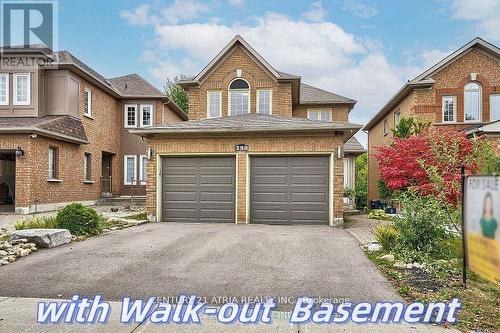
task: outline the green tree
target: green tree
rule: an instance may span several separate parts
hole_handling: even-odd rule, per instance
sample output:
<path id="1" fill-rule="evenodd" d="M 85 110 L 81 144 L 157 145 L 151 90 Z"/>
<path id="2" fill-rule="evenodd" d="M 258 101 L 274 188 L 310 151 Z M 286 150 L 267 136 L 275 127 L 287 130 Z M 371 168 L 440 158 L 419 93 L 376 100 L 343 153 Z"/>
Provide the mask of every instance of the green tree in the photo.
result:
<path id="1" fill-rule="evenodd" d="M 187 114 L 189 107 L 189 99 L 187 94 L 183 88 L 177 83 L 179 80 L 189 78 L 183 74 L 180 78 L 176 76 L 173 80 L 167 78 L 166 83 L 164 87 L 166 95 L 175 103 Z"/>
<path id="2" fill-rule="evenodd" d="M 422 131 L 427 128 L 432 124 L 428 121 L 423 121 L 417 120 L 412 117 L 401 117 L 398 123 L 392 130 L 393 136 L 399 138 L 404 139 L 408 138 L 413 135 L 416 135 L 422 132 Z"/>
<path id="3" fill-rule="evenodd" d="M 356 208 L 363 209 L 367 207 L 368 187 L 368 173 L 367 156 L 366 152 L 356 157 L 355 162 L 355 200 Z"/>

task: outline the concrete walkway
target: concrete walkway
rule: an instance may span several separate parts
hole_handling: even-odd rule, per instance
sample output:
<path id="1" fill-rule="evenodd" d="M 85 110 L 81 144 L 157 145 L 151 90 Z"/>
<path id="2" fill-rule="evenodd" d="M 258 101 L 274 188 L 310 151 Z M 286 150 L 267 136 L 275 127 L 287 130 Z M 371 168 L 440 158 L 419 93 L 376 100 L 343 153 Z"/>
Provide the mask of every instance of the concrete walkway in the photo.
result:
<path id="1" fill-rule="evenodd" d="M 227 325 L 221 324 L 212 316 L 205 315 L 201 319 L 201 324 L 163 324 L 153 324 L 146 319 L 144 323 L 124 324 L 120 323 L 121 302 L 110 302 L 111 311 L 107 324 L 37 324 L 37 302 L 61 301 L 62 300 L 26 298 L 10 298 L 0 297 L 0 333 L 22 332 L 27 333 L 42 333 L 63 332 L 67 333 L 78 332 L 93 333 L 108 332 L 161 333 L 174 332 L 178 333 L 191 332 L 208 332 L 219 333 L 234 332 L 251 333 L 268 332 L 291 333 L 338 333 L 342 332 L 361 333 L 415 333 L 419 332 L 430 333 L 459 333 L 459 331 L 442 327 L 427 325 L 394 324 L 390 325 L 359 325 L 351 323 L 345 324 L 318 325 L 314 324 L 292 325 L 288 322 L 289 312 L 273 312 L 273 324 L 263 324 L 247 325 L 237 324 Z"/>
<path id="2" fill-rule="evenodd" d="M 370 243 L 376 241 L 373 231 L 376 226 L 380 224 L 386 224 L 390 223 L 389 221 L 370 219 L 365 215 L 353 215 L 348 217 L 353 221 L 346 229 L 360 244 L 365 244 Z"/>

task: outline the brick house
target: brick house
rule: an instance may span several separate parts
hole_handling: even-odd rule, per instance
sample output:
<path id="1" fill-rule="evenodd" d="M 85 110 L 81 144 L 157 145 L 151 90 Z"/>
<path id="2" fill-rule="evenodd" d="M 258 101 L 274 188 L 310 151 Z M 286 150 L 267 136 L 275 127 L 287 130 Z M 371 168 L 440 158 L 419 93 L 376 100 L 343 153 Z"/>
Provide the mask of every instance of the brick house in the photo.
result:
<path id="1" fill-rule="evenodd" d="M 368 132 L 368 152 L 369 156 L 368 167 L 368 200 L 374 200 L 379 199 L 377 184 L 380 177 L 378 163 L 374 156 L 375 151 L 374 147 L 391 144 L 392 140 L 392 129 L 401 117 L 413 116 L 419 119 L 430 120 L 433 126 L 451 128 L 477 134 L 485 135 L 493 141 L 493 145 L 499 147 L 498 123 L 494 126 L 490 124 L 500 119 L 500 48 L 480 38 L 476 38 L 471 41 L 404 85 L 362 129 Z"/>
<path id="2" fill-rule="evenodd" d="M 180 83 L 189 96 L 189 121 L 133 130 L 131 132 L 146 138 L 149 155 L 147 178 L 147 210 L 153 220 L 169 222 L 214 222 L 288 224 L 309 223 L 340 224 L 343 219 L 344 156 L 342 152 L 345 143 L 350 139 L 349 152 L 353 157 L 364 149 L 351 137 L 362 127 L 348 122 L 349 114 L 356 101 L 302 83 L 299 76 L 277 71 L 240 36 L 236 36 L 195 78 Z"/>
<path id="3" fill-rule="evenodd" d="M 67 51 L 54 52 L 37 45 L 26 48 L 5 48 L 1 50 L 0 83 L 0 210 L 14 210 L 19 213 L 27 213 L 54 210 L 70 202 L 94 203 L 103 196 L 130 195 L 132 186 L 136 195 L 145 194 L 146 146 L 140 138 L 129 133 L 130 128 L 152 126 L 156 124 L 186 120 L 187 116 L 162 93 L 136 74 L 110 79 L 105 78 Z"/>

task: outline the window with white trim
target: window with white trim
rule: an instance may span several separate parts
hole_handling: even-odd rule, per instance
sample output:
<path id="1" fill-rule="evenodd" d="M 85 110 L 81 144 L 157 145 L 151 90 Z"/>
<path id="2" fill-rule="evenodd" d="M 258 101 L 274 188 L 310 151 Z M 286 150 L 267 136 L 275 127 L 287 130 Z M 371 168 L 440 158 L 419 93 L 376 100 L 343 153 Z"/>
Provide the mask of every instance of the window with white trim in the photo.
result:
<path id="1" fill-rule="evenodd" d="M 332 111 L 327 109 L 322 109 L 324 110 L 308 110 L 308 119 L 312 120 L 331 121 L 332 117 Z"/>
<path id="2" fill-rule="evenodd" d="M 146 184 L 147 176 L 147 156 L 145 155 L 141 155 L 140 158 L 140 167 L 139 165 L 140 183 L 141 185 L 145 185 Z"/>
<path id="3" fill-rule="evenodd" d="M 14 89 L 13 96 L 14 100 L 13 103 L 15 105 L 30 105 L 31 84 L 30 80 L 31 76 L 29 73 L 25 74 L 14 73 L 13 76 L 13 91 Z"/>
<path id="4" fill-rule="evenodd" d="M 85 153 L 84 156 L 84 181 L 91 181 L 92 177 L 91 176 L 91 154 L 89 153 Z"/>
<path id="5" fill-rule="evenodd" d="M 383 126 L 383 133 L 385 137 L 388 133 L 388 120 L 386 119 L 384 119 Z"/>
<path id="6" fill-rule="evenodd" d="M 399 124 L 401 116 L 401 112 L 399 110 L 395 112 L 394 115 L 394 123 L 396 127 Z"/>
<path id="7" fill-rule="evenodd" d="M 57 179 L 58 173 L 58 162 L 57 164 L 58 156 L 58 151 L 57 147 L 49 147 L 48 156 L 48 178 L 51 179 Z"/>
<path id="8" fill-rule="evenodd" d="M 4 73 L 0 74 L 0 105 L 9 105 L 9 74 L 7 73 Z"/>
<path id="9" fill-rule="evenodd" d="M 493 121 L 500 120 L 500 94 L 491 94 L 490 97 L 490 121 Z"/>
<path id="10" fill-rule="evenodd" d="M 153 126 L 153 105 L 148 104 L 146 105 L 141 105 L 140 108 L 141 112 L 140 115 L 140 119 L 141 127 Z"/>
<path id="11" fill-rule="evenodd" d="M 258 90 L 257 91 L 257 113 L 264 114 L 272 114 L 272 90 L 270 89 L 260 89 Z"/>
<path id="12" fill-rule="evenodd" d="M 475 82 L 471 82 L 464 86 L 464 121 L 469 122 L 480 121 L 481 117 L 481 87 L 479 83 Z"/>
<path id="13" fill-rule="evenodd" d="M 442 119 L 444 123 L 448 123 L 455 122 L 456 112 L 456 96 L 443 96 L 442 99 Z"/>
<path id="14" fill-rule="evenodd" d="M 229 88 L 229 109 L 232 116 L 245 114 L 250 112 L 250 89 L 249 85 L 245 80 L 241 79 L 237 79 L 232 81 Z"/>
<path id="15" fill-rule="evenodd" d="M 92 99 L 92 94 L 90 89 L 86 88 L 84 88 L 84 115 L 88 117 L 91 117 L 92 115 L 91 107 Z"/>
<path id="16" fill-rule="evenodd" d="M 207 118 L 212 118 L 221 117 L 221 99 L 222 92 L 213 90 L 211 91 L 207 91 Z"/>
<path id="17" fill-rule="evenodd" d="M 135 155 L 124 155 L 124 184 L 127 185 L 131 185 L 136 184 L 137 178 L 136 180 L 137 160 L 137 156 Z"/>
<path id="18" fill-rule="evenodd" d="M 125 128 L 132 128 L 137 127 L 137 106 L 135 105 L 125 105 L 124 108 L 124 112 L 125 118 L 124 120 Z"/>

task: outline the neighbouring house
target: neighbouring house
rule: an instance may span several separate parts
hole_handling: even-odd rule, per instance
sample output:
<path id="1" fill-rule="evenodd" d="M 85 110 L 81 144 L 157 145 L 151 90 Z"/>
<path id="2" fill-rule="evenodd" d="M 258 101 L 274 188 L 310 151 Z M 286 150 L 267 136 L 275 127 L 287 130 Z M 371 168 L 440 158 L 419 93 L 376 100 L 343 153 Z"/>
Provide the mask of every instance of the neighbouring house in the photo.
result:
<path id="1" fill-rule="evenodd" d="M 354 156 L 361 151 L 352 137 L 362 127 L 348 122 L 355 101 L 302 83 L 300 76 L 277 71 L 240 36 L 236 36 L 195 78 L 179 82 L 189 96 L 189 121 L 149 127 L 130 131 L 147 139 L 149 155 L 146 202 L 148 214 L 157 221 L 172 222 L 214 222 L 282 224 L 340 224 L 343 220 L 344 155 L 343 148 L 349 138 L 355 147 L 351 152 Z"/>
<path id="2" fill-rule="evenodd" d="M 469 128 L 465 129 L 466 134 L 470 137 L 482 137 L 491 142 L 492 146 L 495 151 L 496 155 L 500 157 L 500 117 L 498 117 L 499 120 L 493 121 L 489 123 L 485 124 L 476 125 Z"/>
<path id="3" fill-rule="evenodd" d="M 157 124 L 187 120 L 185 113 L 161 92 L 136 74 L 109 79 L 105 78 L 67 51 L 53 52 L 39 45 L 19 48 L 1 48 L 0 60 L 0 210 L 14 210 L 19 213 L 30 213 L 56 209 L 70 202 L 94 203 L 103 196 L 145 195 L 146 179 L 146 145 L 140 138 L 129 133 L 130 129 L 152 126 Z"/>
<path id="4" fill-rule="evenodd" d="M 362 129 L 368 132 L 368 151 L 369 155 L 368 168 L 368 200 L 378 200 L 379 196 L 377 185 L 380 178 L 378 163 L 374 155 L 375 151 L 374 147 L 387 145 L 392 142 L 392 130 L 401 117 L 413 116 L 418 119 L 430 121 L 432 126 L 449 128 L 468 131 L 473 129 L 484 134 L 496 128 L 497 134 L 489 136 L 495 146 L 499 146 L 498 122 L 500 115 L 500 48 L 480 38 L 476 38 L 471 41 L 404 85 Z"/>

